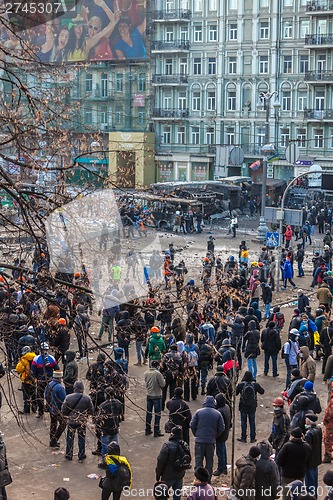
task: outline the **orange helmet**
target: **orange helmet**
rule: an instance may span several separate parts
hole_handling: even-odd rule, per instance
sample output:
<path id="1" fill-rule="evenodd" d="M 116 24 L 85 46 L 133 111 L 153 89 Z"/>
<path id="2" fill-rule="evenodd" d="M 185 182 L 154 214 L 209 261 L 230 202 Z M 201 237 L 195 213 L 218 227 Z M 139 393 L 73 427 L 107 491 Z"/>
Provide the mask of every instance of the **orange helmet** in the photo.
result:
<path id="1" fill-rule="evenodd" d="M 5 281 L 4 277 L 0 275 L 0 282 L 4 282 Z"/>
<path id="2" fill-rule="evenodd" d="M 276 398 L 275 398 L 273 402 L 273 406 L 279 407 L 283 407 L 284 405 L 284 401 L 282 397 L 278 397 Z"/>
<path id="3" fill-rule="evenodd" d="M 18 279 L 18 281 L 24 282 L 25 280 L 26 279 L 22 276 L 19 276 Z"/>
<path id="4" fill-rule="evenodd" d="M 75 274 L 74 272 L 74 277 L 76 277 L 76 278 L 81 276 L 82 275 L 78 272 L 76 272 Z"/>
<path id="5" fill-rule="evenodd" d="M 151 333 L 158 333 L 160 332 L 160 328 L 156 326 L 153 326 L 150 330 Z"/>
<path id="6" fill-rule="evenodd" d="M 65 318 L 59 318 L 58 321 L 59 324 L 62 325 L 66 325 L 67 323 Z"/>

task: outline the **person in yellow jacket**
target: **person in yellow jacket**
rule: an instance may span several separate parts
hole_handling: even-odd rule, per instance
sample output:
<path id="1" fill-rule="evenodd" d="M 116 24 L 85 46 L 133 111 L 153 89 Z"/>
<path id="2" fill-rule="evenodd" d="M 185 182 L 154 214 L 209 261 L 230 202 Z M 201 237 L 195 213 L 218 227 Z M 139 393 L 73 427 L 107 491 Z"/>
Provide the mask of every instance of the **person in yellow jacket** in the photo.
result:
<path id="1" fill-rule="evenodd" d="M 36 399 L 36 383 L 35 379 L 31 374 L 31 364 L 33 360 L 36 356 L 36 353 L 32 352 L 30 346 L 24 346 L 22 349 L 22 355 L 16 367 L 16 371 L 20 374 L 20 378 L 22 382 L 22 388 L 24 405 L 24 409 L 19 413 L 26 414 L 30 414 L 30 410 L 35 413 L 37 408 Z"/>
<path id="2" fill-rule="evenodd" d="M 106 475 L 102 480 L 102 500 L 108 500 L 113 492 L 113 500 L 119 500 L 122 492 L 125 487 L 128 491 L 132 485 L 132 470 L 130 465 L 126 458 L 120 455 L 120 447 L 116 441 L 109 442 L 107 453 L 105 457 L 106 468 Z"/>

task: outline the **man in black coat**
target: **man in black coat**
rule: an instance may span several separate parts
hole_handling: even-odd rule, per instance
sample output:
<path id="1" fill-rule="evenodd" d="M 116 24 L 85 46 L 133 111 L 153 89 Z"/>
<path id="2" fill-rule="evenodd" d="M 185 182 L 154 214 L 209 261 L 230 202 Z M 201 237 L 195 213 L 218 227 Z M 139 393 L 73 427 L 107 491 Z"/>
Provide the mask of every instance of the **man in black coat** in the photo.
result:
<path id="1" fill-rule="evenodd" d="M 166 407 L 169 412 L 169 420 L 173 423 L 175 427 L 179 425 L 182 429 L 182 435 L 185 442 L 189 445 L 189 425 L 192 419 L 192 415 L 188 404 L 184 401 L 183 396 L 183 390 L 180 386 L 175 389 L 174 396 L 166 403 Z"/>
<path id="2" fill-rule="evenodd" d="M 156 481 L 164 481 L 170 489 L 172 487 L 175 493 L 179 492 L 178 495 L 174 495 L 175 498 L 181 497 L 180 491 L 183 485 L 183 479 L 186 472 L 185 468 L 181 469 L 177 465 L 182 455 L 186 454 L 189 458 L 189 468 L 190 466 L 191 456 L 189 447 L 186 442 L 182 440 L 182 428 L 179 425 L 171 430 L 169 441 L 163 444 L 162 448 L 157 458 L 156 473 Z"/>
<path id="3" fill-rule="evenodd" d="M 176 388 L 177 383 L 177 379 L 183 375 L 184 371 L 184 364 L 182 359 L 177 350 L 178 347 L 176 343 L 170 346 L 170 351 L 164 355 L 161 361 L 161 368 L 160 370 L 164 378 L 166 383 L 163 389 L 162 396 L 162 410 L 164 410 L 167 393 L 169 387 L 170 398 L 174 397 L 174 392 Z"/>
<path id="4" fill-rule="evenodd" d="M 246 371 L 240 383 L 236 387 L 236 395 L 240 394 L 239 408 L 241 419 L 241 437 L 236 440 L 246 443 L 247 435 L 247 419 L 249 419 L 250 431 L 250 440 L 253 444 L 256 440 L 256 435 L 255 416 L 257 405 L 257 393 L 262 395 L 265 391 L 254 379 L 250 371 Z"/>
<path id="5" fill-rule="evenodd" d="M 231 424 L 231 410 L 229 405 L 227 404 L 225 396 L 221 392 L 215 396 L 216 404 L 216 408 L 221 414 L 224 421 L 225 429 L 221 435 L 217 437 L 216 442 L 216 453 L 218 460 L 217 469 L 213 473 L 214 476 L 219 476 L 222 474 L 227 475 L 227 456 L 226 441 L 228 440 Z"/>
<path id="6" fill-rule="evenodd" d="M 226 375 L 223 370 L 223 365 L 218 365 L 215 375 L 210 379 L 207 385 L 207 395 L 215 396 L 220 393 L 223 393 L 228 401 L 230 401 L 232 396 L 231 391 L 231 384 L 230 380 Z"/>
<path id="7" fill-rule="evenodd" d="M 264 375 L 268 376 L 269 368 L 269 361 L 271 357 L 272 363 L 273 377 L 277 377 L 279 375 L 277 372 L 277 360 L 278 354 L 281 349 L 281 339 L 279 333 L 275 327 L 275 323 L 272 321 L 270 321 L 267 328 L 264 329 L 261 336 L 261 345 L 264 352 Z"/>
<path id="8" fill-rule="evenodd" d="M 278 466 L 282 469 L 281 480 L 281 484 L 283 488 L 283 499 L 291 498 L 288 495 L 288 484 L 295 480 L 299 480 L 303 481 L 307 469 L 308 469 L 312 453 L 312 450 L 310 445 L 304 441 L 301 429 L 299 427 L 292 430 L 291 433 L 290 439 L 282 448 L 276 459 Z"/>
<path id="9" fill-rule="evenodd" d="M 317 498 L 318 486 L 318 467 L 322 462 L 322 430 L 316 423 L 318 419 L 318 416 L 310 413 L 306 415 L 305 426 L 307 430 L 305 436 L 305 441 L 311 446 L 312 452 L 308 466 L 306 470 L 305 478 L 305 482 L 308 492 L 313 495 Z"/>

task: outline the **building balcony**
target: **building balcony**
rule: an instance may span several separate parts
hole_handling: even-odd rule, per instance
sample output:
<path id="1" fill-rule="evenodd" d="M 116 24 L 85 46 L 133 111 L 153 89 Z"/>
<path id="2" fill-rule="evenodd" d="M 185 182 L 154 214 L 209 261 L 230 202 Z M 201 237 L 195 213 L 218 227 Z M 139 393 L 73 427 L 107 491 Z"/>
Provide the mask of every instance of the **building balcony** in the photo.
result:
<path id="1" fill-rule="evenodd" d="M 331 70 L 326 70 L 324 71 L 309 71 L 305 73 L 305 77 L 304 80 L 311 83 L 311 82 L 316 83 L 321 83 L 325 84 L 328 82 L 332 83 L 333 81 L 333 71 Z"/>
<path id="2" fill-rule="evenodd" d="M 152 53 L 156 53 L 158 52 L 162 53 L 177 52 L 188 52 L 190 48 L 190 44 L 189 41 L 181 40 L 166 41 L 164 40 L 160 40 L 156 41 L 151 42 L 151 49 Z"/>
<path id="3" fill-rule="evenodd" d="M 333 110 L 329 109 L 325 110 L 320 110 L 308 109 L 304 111 L 304 119 L 316 121 L 333 121 Z"/>
<path id="4" fill-rule="evenodd" d="M 189 22 L 191 18 L 192 13 L 190 10 L 184 9 L 177 9 L 175 10 L 157 10 L 152 13 L 152 20 L 156 22 L 170 22 L 168 21 L 177 22 Z"/>
<path id="5" fill-rule="evenodd" d="M 322 0 L 318 1 L 311 1 L 307 3 L 306 8 L 306 13 L 312 15 L 322 15 L 322 14 L 326 15 L 331 13 L 332 15 L 333 11 L 333 4 L 332 0 Z"/>
<path id="6" fill-rule="evenodd" d="M 154 74 L 152 78 L 152 84 L 161 86 L 162 85 L 168 85 L 174 86 L 183 85 L 188 83 L 188 76 L 179 74 L 168 75 Z"/>
<path id="7" fill-rule="evenodd" d="M 305 44 L 307 47 L 318 48 L 316 47 L 322 48 L 326 46 L 331 48 L 333 44 L 333 35 L 331 34 L 311 34 L 305 36 Z"/>
<path id="8" fill-rule="evenodd" d="M 162 143 L 161 140 L 156 142 L 156 155 L 163 155 L 179 153 L 185 153 L 191 156 L 205 156 L 203 157 L 212 156 L 209 153 L 209 145 L 185 144 L 174 143 L 166 144 Z"/>
<path id="9" fill-rule="evenodd" d="M 153 116 L 152 114 L 153 119 L 180 119 L 187 118 L 189 115 L 189 110 L 187 109 L 175 109 L 159 108 L 155 108 L 153 111 Z"/>

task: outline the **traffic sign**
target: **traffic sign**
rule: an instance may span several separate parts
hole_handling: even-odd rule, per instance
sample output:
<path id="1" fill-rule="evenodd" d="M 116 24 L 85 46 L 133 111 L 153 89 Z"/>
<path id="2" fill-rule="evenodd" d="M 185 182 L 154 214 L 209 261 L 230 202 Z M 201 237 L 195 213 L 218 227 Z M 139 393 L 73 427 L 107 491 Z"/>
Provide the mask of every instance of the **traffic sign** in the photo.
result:
<path id="1" fill-rule="evenodd" d="M 298 159 L 300 154 L 298 144 L 295 142 L 291 142 L 286 149 L 285 154 L 286 158 L 288 162 L 289 163 L 293 165 Z"/>
<path id="2" fill-rule="evenodd" d="M 230 164 L 235 166 L 237 165 L 241 165 L 243 163 L 244 157 L 244 153 L 241 147 L 233 147 L 230 152 L 229 157 Z"/>
<path id="3" fill-rule="evenodd" d="M 275 232 L 267 232 L 266 235 L 266 246 L 269 247 L 278 247 L 279 245 L 279 233 Z"/>

